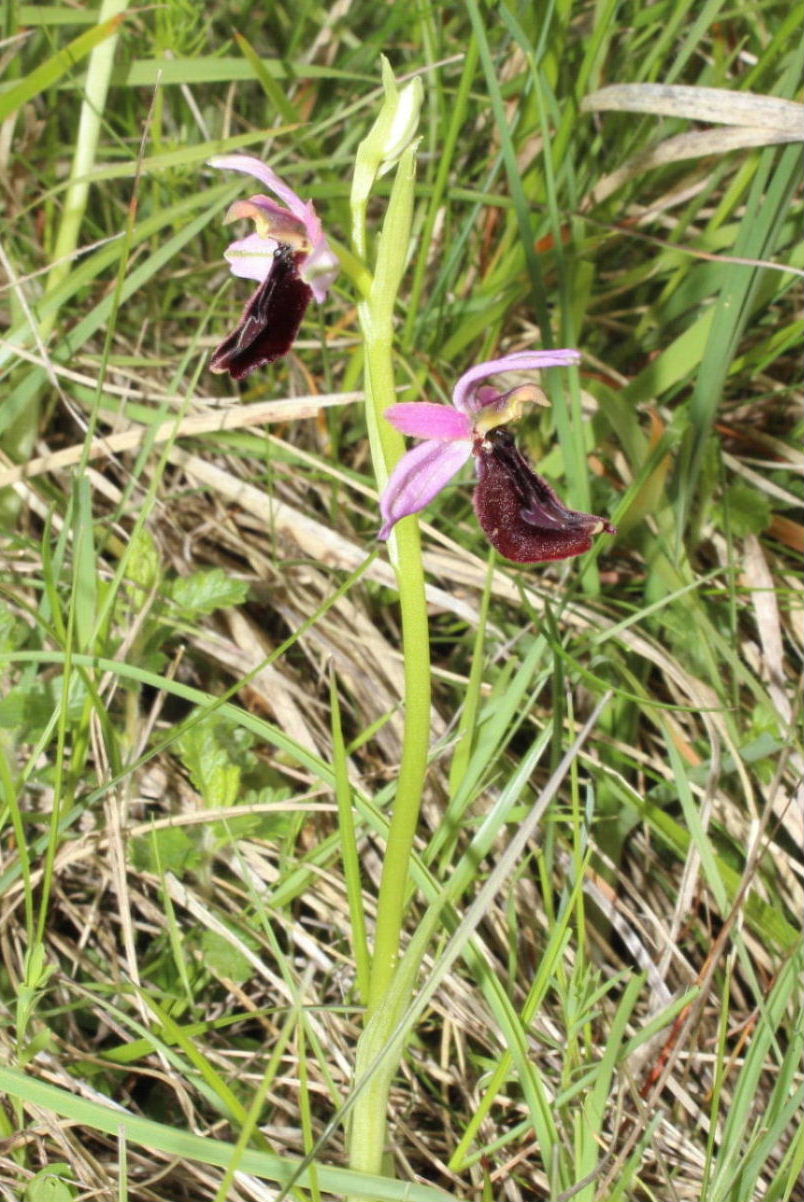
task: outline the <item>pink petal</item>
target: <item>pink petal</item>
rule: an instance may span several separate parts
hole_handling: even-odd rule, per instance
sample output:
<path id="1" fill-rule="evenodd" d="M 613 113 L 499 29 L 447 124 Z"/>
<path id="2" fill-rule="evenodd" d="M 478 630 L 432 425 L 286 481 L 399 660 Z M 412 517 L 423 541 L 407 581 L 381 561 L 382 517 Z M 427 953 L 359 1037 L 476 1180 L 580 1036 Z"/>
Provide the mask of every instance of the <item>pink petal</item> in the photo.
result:
<path id="1" fill-rule="evenodd" d="M 380 507 L 384 523 L 377 537 L 381 540 L 387 539 L 394 524 L 402 518 L 423 509 L 450 480 L 471 455 L 473 445 L 466 441 L 443 442 L 439 441 L 426 441 L 408 451 L 398 463 L 391 476 L 380 500 Z"/>
<path id="2" fill-rule="evenodd" d="M 263 282 L 270 271 L 273 261 L 273 256 L 278 244 L 272 238 L 265 238 L 253 232 L 246 237 L 231 243 L 224 253 L 232 272 L 236 276 Z"/>
<path id="3" fill-rule="evenodd" d="M 256 157 L 237 154 L 216 156 L 207 161 L 209 166 L 224 170 L 234 170 L 255 176 L 272 192 L 284 202 L 291 213 L 307 226 L 308 216 L 308 205 L 269 167 Z"/>
<path id="4" fill-rule="evenodd" d="M 403 434 L 443 441 L 473 439 L 472 423 L 467 415 L 445 405 L 426 402 L 411 402 L 392 405 L 384 413 L 385 418 Z"/>
<path id="5" fill-rule="evenodd" d="M 492 385 L 482 384 L 474 390 L 473 401 L 473 411 L 479 411 L 480 409 L 499 405 L 501 397 L 499 389 Z"/>
<path id="6" fill-rule="evenodd" d="M 221 169 L 237 170 L 256 177 L 286 204 L 286 211 L 268 198 L 260 195 L 252 196 L 248 202 L 236 202 L 229 211 L 235 215 L 252 215 L 244 212 L 242 206 L 251 204 L 261 209 L 273 224 L 279 242 L 285 241 L 282 236 L 283 222 L 290 232 L 285 243 L 294 246 L 298 244 L 288 223 L 296 222 L 299 232 L 303 231 L 309 245 L 304 262 L 299 264 L 299 275 L 312 291 L 317 302 L 324 301 L 339 271 L 339 260 L 329 246 L 312 202 L 305 202 L 266 165 L 253 156 L 237 155 L 222 155 L 208 160 L 208 165 Z M 264 273 L 257 275 L 258 265 L 253 261 L 234 273 L 261 280 L 266 277 Z"/>
<path id="7" fill-rule="evenodd" d="M 286 209 L 269 198 L 258 194 L 246 200 L 241 199 L 234 202 L 226 213 L 225 222 L 230 223 L 236 220 L 247 219 L 254 222 L 254 232 L 265 238 L 271 238 L 277 242 L 308 253 L 311 246 L 305 225 Z"/>
<path id="8" fill-rule="evenodd" d="M 340 265 L 337 257 L 330 247 L 322 232 L 318 241 L 313 240 L 313 246 L 300 270 L 301 277 L 310 287 L 317 302 L 324 301 L 338 274 Z"/>
<path id="9" fill-rule="evenodd" d="M 476 413 L 481 406 L 478 402 L 478 391 L 474 386 L 481 381 L 499 372 L 530 370 L 576 364 L 580 361 L 581 357 L 578 351 L 570 348 L 552 350 L 518 352 L 476 365 L 463 374 L 457 382 L 453 391 L 453 405 L 459 410 L 469 414 Z"/>
<path id="10" fill-rule="evenodd" d="M 324 234 L 323 229 L 312 202 L 305 203 L 301 219 L 303 221 L 313 252 L 318 247 L 327 245 L 326 238 Z"/>
<path id="11" fill-rule="evenodd" d="M 277 240 L 253 233 L 230 244 L 224 254 L 234 275 L 262 282 L 270 271 L 274 253 L 281 239 Z M 310 288 L 316 301 L 323 302 L 338 273 L 339 262 L 324 240 L 324 244 L 316 251 L 302 256 L 299 266 L 299 275 Z"/>

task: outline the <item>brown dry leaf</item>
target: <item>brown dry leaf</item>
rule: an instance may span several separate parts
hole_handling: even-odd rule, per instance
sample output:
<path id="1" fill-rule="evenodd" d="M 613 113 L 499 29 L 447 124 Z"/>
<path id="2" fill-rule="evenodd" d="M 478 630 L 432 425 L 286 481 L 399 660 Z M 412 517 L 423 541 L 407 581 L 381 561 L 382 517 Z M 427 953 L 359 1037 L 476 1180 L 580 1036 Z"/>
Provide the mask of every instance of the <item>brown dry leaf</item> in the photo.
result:
<path id="1" fill-rule="evenodd" d="M 249 681 L 248 690 L 260 709 L 270 714 L 278 726 L 300 746 L 317 756 L 323 751 L 320 740 L 315 737 L 304 711 L 309 709 L 309 698 L 281 672 L 269 664 L 261 667 Z M 231 629 L 232 641 L 216 635 L 196 636 L 194 645 L 236 677 L 250 675 L 267 657 L 273 648 L 266 645 L 259 629 L 236 609 L 226 610 L 225 619 Z"/>
<path id="2" fill-rule="evenodd" d="M 804 105 L 775 97 L 723 89 L 654 84 L 614 84 L 593 93 L 582 100 L 581 109 L 587 112 L 610 111 L 635 112 L 714 123 L 725 127 L 675 135 L 636 155 L 615 171 L 602 178 L 582 203 L 584 209 L 601 203 L 632 179 L 652 169 L 672 162 L 723 154 L 735 150 L 804 140 Z"/>
<path id="3" fill-rule="evenodd" d="M 324 396 L 304 396 L 230 407 L 169 419 L 154 427 L 132 423 L 128 428 L 94 439 L 87 454 L 89 459 L 107 458 L 113 455 L 138 450 L 147 440 L 158 446 L 179 438 L 246 428 L 276 422 L 289 422 L 316 416 L 325 408 L 353 403 L 362 399 L 363 392 L 349 392 Z M 81 461 L 86 452 L 83 442 L 56 452 L 45 453 L 21 465 L 8 466 L 0 472 L 0 489 L 28 478 L 74 465 Z M 114 421 L 119 421 L 119 414 L 113 414 Z"/>
<path id="4" fill-rule="evenodd" d="M 781 515 L 775 515 L 767 532 L 794 551 L 800 554 L 804 554 L 804 526 L 800 523 Z"/>
<path id="5" fill-rule="evenodd" d="M 734 126 L 765 129 L 768 133 L 789 135 L 791 140 L 804 140 L 804 104 L 761 94 L 725 89 L 691 86 L 643 83 L 639 84 L 614 84 L 604 87 L 584 98 L 581 103 L 581 111 L 615 111 L 640 112 Z"/>
<path id="6" fill-rule="evenodd" d="M 717 129 L 679 134 L 667 139 L 656 146 L 631 158 L 624 166 L 604 177 L 600 181 L 584 200 L 582 209 L 602 203 L 631 179 L 642 175 L 648 171 L 671 163 L 725 154 L 731 151 L 761 147 L 771 144 L 798 141 L 797 137 L 787 134 L 770 134 L 767 130 L 738 127 L 733 129 Z"/>
<path id="7" fill-rule="evenodd" d="M 757 536 L 749 535 L 744 541 L 743 571 L 740 578 L 741 585 L 749 591 L 762 651 L 761 677 L 767 682 L 767 692 L 776 709 L 783 727 L 789 727 L 793 720 L 793 713 L 784 673 L 784 643 L 775 582 Z M 773 797 L 773 809 L 789 832 L 796 845 L 800 846 L 804 838 L 804 812 L 799 800 L 779 787 Z M 799 776 L 804 768 L 799 756 L 792 754 L 790 759 Z"/>
<path id="8" fill-rule="evenodd" d="M 280 538 L 286 538 L 307 557 L 331 567 L 353 571 L 366 559 L 368 549 L 343 537 L 329 527 L 276 498 L 266 496 L 265 492 L 236 478 L 225 471 L 174 446 L 168 455 L 171 461 L 183 467 L 187 473 L 229 502 L 236 502 L 264 524 L 265 530 L 271 530 Z M 453 612 L 474 627 L 480 618 L 476 606 L 457 599 L 444 590 L 428 585 L 426 591 L 427 601 L 440 611 Z M 395 576 L 391 565 L 377 559 L 366 571 L 366 578 L 395 589 Z"/>
<path id="9" fill-rule="evenodd" d="M 791 705 L 784 685 L 783 642 L 775 583 L 758 539 L 755 535 L 747 535 L 743 541 L 742 570 L 739 584 L 749 592 L 763 654 L 761 676 L 768 684 L 768 690 L 783 722 L 789 722 L 792 715 Z"/>

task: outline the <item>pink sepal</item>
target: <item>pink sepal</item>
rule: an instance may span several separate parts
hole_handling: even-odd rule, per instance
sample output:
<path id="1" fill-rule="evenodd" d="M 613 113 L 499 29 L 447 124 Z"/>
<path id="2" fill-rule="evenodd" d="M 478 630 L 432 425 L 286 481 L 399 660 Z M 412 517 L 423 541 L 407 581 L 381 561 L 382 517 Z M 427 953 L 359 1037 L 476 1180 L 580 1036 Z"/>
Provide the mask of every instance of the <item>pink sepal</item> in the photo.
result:
<path id="1" fill-rule="evenodd" d="M 472 439 L 473 434 L 471 421 L 467 415 L 442 404 L 419 401 L 392 405 L 384 413 L 385 418 L 398 430 L 404 434 L 422 438 L 450 441 L 458 439 Z"/>
<path id="2" fill-rule="evenodd" d="M 380 508 L 383 519 L 383 525 L 378 535 L 381 540 L 387 539 L 394 524 L 402 518 L 424 509 L 469 458 L 472 452 L 472 444 L 468 441 L 426 441 L 407 452 L 396 466 L 381 497 Z"/>
<path id="3" fill-rule="evenodd" d="M 208 161 L 208 165 L 218 169 L 233 170 L 252 175 L 258 179 L 286 205 L 288 210 L 306 226 L 310 217 L 307 204 L 266 164 L 254 156 L 234 154 L 215 156 Z M 313 218 L 317 223 L 317 219 L 313 213 Z"/>
<path id="4" fill-rule="evenodd" d="M 463 374 L 458 380 L 453 391 L 453 404 L 459 410 L 470 415 L 475 414 L 482 405 L 480 401 L 480 390 L 474 387 L 481 381 L 501 372 L 529 370 L 576 364 L 580 362 L 581 357 L 578 351 L 570 348 L 562 348 L 554 350 L 516 352 L 503 357 L 476 365 Z"/>

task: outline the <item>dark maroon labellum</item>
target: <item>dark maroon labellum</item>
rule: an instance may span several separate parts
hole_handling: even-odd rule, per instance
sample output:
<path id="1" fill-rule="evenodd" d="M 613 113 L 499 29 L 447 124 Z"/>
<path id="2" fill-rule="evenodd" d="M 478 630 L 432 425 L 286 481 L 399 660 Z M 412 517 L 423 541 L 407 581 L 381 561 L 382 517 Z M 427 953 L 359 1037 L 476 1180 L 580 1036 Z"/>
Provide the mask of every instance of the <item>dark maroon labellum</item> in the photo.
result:
<path id="1" fill-rule="evenodd" d="M 242 379 L 252 371 L 284 356 L 292 345 L 313 292 L 299 275 L 298 264 L 305 254 L 281 243 L 275 251 L 268 275 L 249 302 L 237 327 L 216 349 L 210 361 L 210 370 L 217 373 L 228 372 L 236 380 Z"/>
<path id="2" fill-rule="evenodd" d="M 480 524 L 493 546 L 507 559 L 523 564 L 568 558 L 590 550 L 595 535 L 601 532 L 616 533 L 616 528 L 604 519 L 594 515 L 573 511 L 566 508 L 546 481 L 534 473 L 516 446 L 514 436 L 506 426 L 494 428 L 474 444 L 479 479 L 473 495 L 474 505 Z"/>

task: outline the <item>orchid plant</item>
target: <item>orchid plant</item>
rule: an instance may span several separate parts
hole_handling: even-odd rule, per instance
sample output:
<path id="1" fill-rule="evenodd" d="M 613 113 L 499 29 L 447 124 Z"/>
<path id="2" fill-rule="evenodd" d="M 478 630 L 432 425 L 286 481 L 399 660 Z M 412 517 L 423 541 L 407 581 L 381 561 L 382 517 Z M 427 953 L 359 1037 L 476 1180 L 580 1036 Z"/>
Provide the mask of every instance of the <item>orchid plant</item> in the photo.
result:
<path id="1" fill-rule="evenodd" d="M 210 370 L 239 379 L 286 354 L 295 338 L 311 298 L 323 303 L 337 275 L 339 262 L 329 245 L 312 202 L 306 202 L 268 166 L 251 155 L 224 155 L 209 159 L 209 166 L 252 174 L 283 203 L 261 193 L 233 203 L 226 214 L 226 222 L 247 218 L 255 222 L 255 232 L 233 242 L 224 253 L 234 275 L 258 281 L 260 286 L 250 300 L 236 329 L 220 344 L 211 357 Z"/>
<path id="2" fill-rule="evenodd" d="M 473 496 L 475 510 L 482 528 L 494 547 L 508 559 L 519 562 L 537 562 L 570 558 L 591 548 L 593 536 L 602 531 L 614 534 L 615 528 L 603 518 L 567 509 L 544 479 L 533 472 L 517 448 L 507 423 L 518 420 L 526 403 L 539 399 L 540 391 L 534 384 L 523 384 L 502 392 L 484 381 L 499 373 L 569 365 L 580 362 L 579 352 L 568 348 L 549 351 L 519 352 L 476 365 L 459 378 L 452 393 L 452 407 L 426 402 L 400 403 L 387 408 L 384 417 L 400 432 L 427 440 L 407 452 L 397 464 L 380 500 L 383 523 L 378 538 L 387 539 L 397 521 L 426 507 L 474 453 L 479 481 Z"/>
<path id="3" fill-rule="evenodd" d="M 423 402 L 394 404 L 393 341 L 395 300 L 405 273 L 413 223 L 416 135 L 423 88 L 417 78 L 399 89 L 387 62 L 383 62 L 384 103 L 371 130 L 358 147 L 350 199 L 354 256 L 342 251 L 342 267 L 355 273 L 365 366 L 366 419 L 375 475 L 382 488 L 380 540 L 393 536 L 391 557 L 398 581 L 405 677 L 404 735 L 377 902 L 373 948 L 368 952 L 349 796 L 338 799 L 345 862 L 356 865 L 350 901 L 359 995 L 367 1010 L 357 1053 L 349 1138 L 349 1167 L 365 1174 L 382 1172 L 389 1090 L 402 1050 L 398 1038 L 426 948 L 426 930 L 403 952 L 402 936 L 408 898 L 411 857 L 427 769 L 431 729 L 429 639 L 425 580 L 417 523 L 398 522 L 424 508 L 473 455 L 479 476 L 473 500 L 480 524 L 494 546 L 510 560 L 529 562 L 566 558 L 588 550 L 596 533 L 615 530 L 605 519 L 567 509 L 546 482 L 534 473 L 518 450 L 510 428 L 527 404 L 543 396 L 532 381 L 503 390 L 488 381 L 499 373 L 553 368 L 579 363 L 577 350 L 525 351 L 478 364 L 458 378 L 450 406 Z M 323 303 L 340 266 L 315 211 L 267 166 L 252 156 L 228 155 L 210 159 L 211 166 L 253 175 L 272 193 L 234 202 L 226 220 L 252 219 L 256 231 L 232 243 L 225 253 L 234 274 L 257 281 L 259 285 L 236 328 L 213 353 L 210 368 L 238 379 L 288 353 L 311 299 Z M 368 200 L 378 177 L 395 168 L 388 205 L 372 258 L 366 219 Z M 424 440 L 406 453 L 402 434 Z"/>

